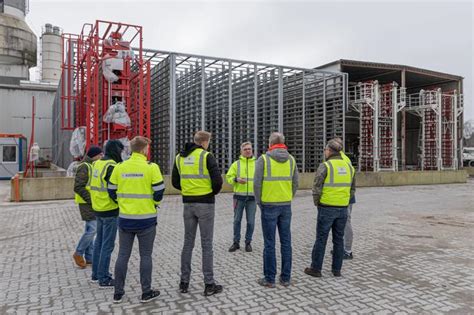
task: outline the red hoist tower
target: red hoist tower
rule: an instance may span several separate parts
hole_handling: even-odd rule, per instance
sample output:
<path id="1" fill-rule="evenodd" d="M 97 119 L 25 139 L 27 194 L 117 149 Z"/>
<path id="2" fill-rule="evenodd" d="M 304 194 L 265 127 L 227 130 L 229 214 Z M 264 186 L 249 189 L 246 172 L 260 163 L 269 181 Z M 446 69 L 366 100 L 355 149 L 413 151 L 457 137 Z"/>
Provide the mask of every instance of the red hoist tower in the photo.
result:
<path id="1" fill-rule="evenodd" d="M 143 35 L 141 26 L 121 23 L 97 20 L 94 24 L 84 24 L 80 35 L 64 33 L 62 42 L 63 51 L 62 77 L 60 82 L 61 90 L 61 128 L 67 130 L 81 130 L 86 144 L 86 149 L 93 144 L 101 146 L 109 139 L 130 139 L 138 135 L 150 137 L 150 62 L 144 60 L 142 52 Z"/>

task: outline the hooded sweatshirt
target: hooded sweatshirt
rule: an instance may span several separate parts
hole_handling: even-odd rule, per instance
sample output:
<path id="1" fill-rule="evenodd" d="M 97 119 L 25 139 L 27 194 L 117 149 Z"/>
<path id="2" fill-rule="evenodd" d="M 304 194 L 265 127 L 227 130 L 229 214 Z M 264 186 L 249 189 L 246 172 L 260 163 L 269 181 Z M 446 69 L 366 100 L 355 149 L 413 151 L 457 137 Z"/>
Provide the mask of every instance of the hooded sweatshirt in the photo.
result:
<path id="1" fill-rule="evenodd" d="M 118 163 L 122 162 L 121 152 L 124 148 L 123 144 L 118 140 L 110 140 L 106 142 L 104 156 L 101 160 L 112 160 Z M 119 212 L 119 208 L 109 211 L 105 211 L 101 212 L 99 211 L 95 211 L 96 216 L 105 217 L 118 216 Z M 104 179 L 108 185 L 111 174 L 114 168 L 111 164 L 107 169 L 106 174 Z"/>
<path id="2" fill-rule="evenodd" d="M 212 190 L 210 194 L 199 196 L 183 196 L 183 203 L 215 203 L 215 197 L 220 191 L 222 187 L 223 182 L 222 178 L 221 173 L 218 167 L 217 162 L 213 155 L 209 153 L 206 160 L 207 166 L 211 180 Z M 172 173 L 172 184 L 175 189 L 181 190 L 181 180 L 179 172 L 175 160 Z M 179 153 L 181 157 L 186 157 L 198 148 L 204 148 L 194 143 L 186 143 L 183 150 Z"/>
<path id="3" fill-rule="evenodd" d="M 254 182 L 254 193 L 257 204 L 262 205 L 261 197 L 262 193 L 262 188 L 264 169 L 264 157 L 260 156 L 256 163 L 255 169 Z M 286 162 L 291 157 L 287 149 L 281 148 L 270 149 L 270 150 L 266 152 L 266 155 L 277 162 L 282 163 Z M 292 185 L 293 195 L 294 196 L 298 188 L 298 173 L 297 168 L 293 175 L 292 181 Z M 287 203 L 280 203 L 277 205 L 291 205 L 291 201 Z"/>

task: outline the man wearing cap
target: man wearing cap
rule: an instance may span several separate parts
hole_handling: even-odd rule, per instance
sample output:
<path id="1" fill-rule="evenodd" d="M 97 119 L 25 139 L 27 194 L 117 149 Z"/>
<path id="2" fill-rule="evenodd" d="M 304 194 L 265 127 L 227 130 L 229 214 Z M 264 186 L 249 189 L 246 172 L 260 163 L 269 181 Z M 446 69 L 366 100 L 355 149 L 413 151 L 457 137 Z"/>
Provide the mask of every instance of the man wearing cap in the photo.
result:
<path id="1" fill-rule="evenodd" d="M 85 221 L 85 230 L 76 247 L 73 258 L 77 266 L 83 269 L 88 265 L 92 264 L 93 248 L 93 243 L 96 232 L 96 219 L 92 207 L 90 193 L 90 179 L 92 168 L 92 163 L 102 157 L 102 150 L 96 146 L 91 146 L 81 162 L 77 167 L 74 181 L 75 203 L 79 205 L 80 214 L 83 221 Z"/>
<path id="2" fill-rule="evenodd" d="M 347 218 L 347 209 L 351 196 L 354 196 L 355 190 L 354 169 L 351 164 L 343 160 L 340 153 L 342 146 L 338 140 L 331 139 L 324 150 L 324 155 L 326 162 L 321 163 L 316 172 L 313 188 L 313 201 L 318 210 L 316 236 L 316 240 L 313 247 L 311 266 L 305 269 L 304 272 L 309 275 L 315 277 L 322 277 L 321 273 L 327 240 L 330 230 L 332 229 L 333 252 L 331 269 L 332 273 L 335 277 L 340 277 L 343 262 L 344 248 L 344 231 Z"/>

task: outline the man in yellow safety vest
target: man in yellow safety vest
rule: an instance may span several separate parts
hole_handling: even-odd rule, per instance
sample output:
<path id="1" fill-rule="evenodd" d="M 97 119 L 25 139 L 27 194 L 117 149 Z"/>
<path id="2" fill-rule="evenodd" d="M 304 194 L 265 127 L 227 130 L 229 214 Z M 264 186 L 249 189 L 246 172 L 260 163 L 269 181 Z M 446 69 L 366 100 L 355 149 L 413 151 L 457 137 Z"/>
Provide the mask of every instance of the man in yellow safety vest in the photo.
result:
<path id="1" fill-rule="evenodd" d="M 91 146 L 76 170 L 74 181 L 75 203 L 78 204 L 82 220 L 85 221 L 85 229 L 76 247 L 73 258 L 77 266 L 83 269 L 92 264 L 93 252 L 93 245 L 97 227 L 95 215 L 92 209 L 90 190 L 90 184 L 92 169 L 92 163 L 102 157 L 102 151 L 100 147 L 95 146 Z"/>
<path id="2" fill-rule="evenodd" d="M 130 143 L 132 154 L 130 158 L 115 167 L 109 181 L 108 190 L 109 196 L 119 204 L 119 217 L 118 221 L 119 233 L 119 252 L 115 267 L 115 291 L 113 299 L 114 303 L 120 303 L 124 295 L 124 288 L 128 262 L 132 251 L 135 235 L 138 239 L 140 258 L 140 281 L 142 290 L 141 303 L 147 303 L 160 295 L 160 291 L 152 289 L 151 285 L 152 275 L 152 258 L 153 246 L 156 234 L 157 214 L 157 208 L 163 197 L 165 187 L 163 178 L 158 164 L 147 162 L 147 158 L 151 141 L 147 138 L 140 136 L 135 136 Z"/>
<path id="3" fill-rule="evenodd" d="M 311 266 L 305 269 L 304 272 L 309 275 L 315 277 L 322 277 L 321 272 L 327 240 L 330 231 L 332 228 L 333 242 L 332 272 L 335 277 L 340 277 L 343 262 L 344 248 L 344 231 L 347 218 L 347 209 L 351 197 L 355 192 L 355 181 L 354 179 L 355 171 L 351 164 L 343 160 L 340 153 L 342 149 L 342 144 L 338 141 L 332 138 L 328 143 L 324 151 L 326 162 L 321 163 L 316 172 L 313 188 L 313 200 L 318 209 L 316 236 L 316 240 L 313 246 Z"/>
<path id="4" fill-rule="evenodd" d="M 247 253 L 252 251 L 251 243 L 255 224 L 256 205 L 253 190 L 253 182 L 256 160 L 253 154 L 252 146 L 251 142 L 245 142 L 241 144 L 241 154 L 238 160 L 233 163 L 229 169 L 226 175 L 227 182 L 233 186 L 234 196 L 233 195 L 234 203 L 233 243 L 228 252 L 234 252 L 240 248 L 241 224 L 244 208 L 246 212 L 246 220 L 247 222 L 245 238 L 245 249 Z"/>
<path id="5" fill-rule="evenodd" d="M 181 273 L 180 290 L 183 294 L 188 292 L 191 270 L 191 261 L 197 227 L 199 226 L 202 250 L 202 264 L 205 286 L 204 295 L 207 296 L 222 292 L 223 286 L 215 283 L 213 268 L 213 240 L 215 209 L 215 196 L 221 190 L 222 184 L 221 172 L 213 155 L 207 151 L 211 137 L 211 133 L 204 131 L 198 131 L 194 136 L 194 143 L 186 143 L 184 148 L 176 157 L 172 173 L 172 185 L 182 193 L 184 206 L 183 210 L 184 228 L 184 243 L 181 258 Z"/>
<path id="6" fill-rule="evenodd" d="M 92 282 L 97 282 L 101 288 L 112 288 L 115 284 L 109 269 L 111 257 L 115 244 L 117 225 L 117 218 L 119 210 L 116 202 L 109 197 L 107 189 L 109 179 L 116 164 L 122 161 L 121 153 L 124 148 L 123 144 L 118 140 L 108 140 L 105 146 L 105 154 L 103 158 L 93 163 L 92 174 L 90 185 L 91 192 L 92 206 L 96 216 L 97 224 L 97 233 L 94 245 L 92 272 Z"/>
<path id="7" fill-rule="evenodd" d="M 275 233 L 278 226 L 279 237 L 281 246 L 282 269 L 279 279 L 280 284 L 286 287 L 290 285 L 292 264 L 291 227 L 291 202 L 298 188 L 298 171 L 295 158 L 289 154 L 285 142 L 285 138 L 283 134 L 275 132 L 270 135 L 268 151 L 257 160 L 255 168 L 254 183 L 254 189 L 255 199 L 261 210 L 261 218 L 264 241 L 263 263 L 264 267 L 264 277 L 258 280 L 259 284 L 270 289 L 275 287 L 276 266 L 275 243 Z"/>

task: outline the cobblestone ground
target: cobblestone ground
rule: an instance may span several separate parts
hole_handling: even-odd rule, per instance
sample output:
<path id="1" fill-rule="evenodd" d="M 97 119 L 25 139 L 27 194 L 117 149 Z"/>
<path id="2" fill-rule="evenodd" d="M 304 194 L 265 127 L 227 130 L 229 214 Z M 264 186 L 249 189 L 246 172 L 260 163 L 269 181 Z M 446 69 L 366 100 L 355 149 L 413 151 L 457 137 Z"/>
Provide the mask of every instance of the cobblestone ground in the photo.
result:
<path id="1" fill-rule="evenodd" d="M 343 263 L 343 278 L 334 278 L 330 273 L 330 261 L 326 259 L 322 278 L 318 279 L 304 275 L 303 270 L 310 262 L 310 255 L 315 236 L 315 212 L 310 191 L 299 191 L 293 205 L 293 285 L 288 288 L 263 289 L 255 283 L 262 271 L 262 238 L 259 214 L 257 220 L 253 253 L 227 253 L 232 237 L 232 194 L 222 194 L 217 197 L 215 235 L 215 272 L 217 280 L 224 285 L 224 292 L 218 296 L 204 297 L 202 275 L 200 271 L 200 242 L 197 238 L 193 265 L 193 275 L 189 295 L 178 293 L 180 251 L 183 239 L 182 208 L 180 197 L 166 196 L 160 214 L 154 253 L 153 285 L 162 291 L 161 298 L 142 306 L 138 300 L 140 294 L 137 247 L 130 261 L 124 302 L 119 305 L 112 304 L 113 290 L 101 290 L 95 285 L 88 282 L 91 273 L 90 269 L 82 270 L 75 268 L 71 256 L 83 227 L 78 210 L 71 201 L 14 205 L 5 203 L 0 206 L 0 313 L 137 313 L 146 312 L 169 313 L 185 312 L 196 313 L 277 313 L 391 313 L 450 313 L 463 314 L 474 313 L 474 254 L 473 250 L 474 212 L 474 181 L 467 184 L 389 188 L 359 188 L 353 212 L 353 224 L 355 232 L 354 260 Z M 115 250 L 112 262 L 112 267 L 116 256 Z"/>

